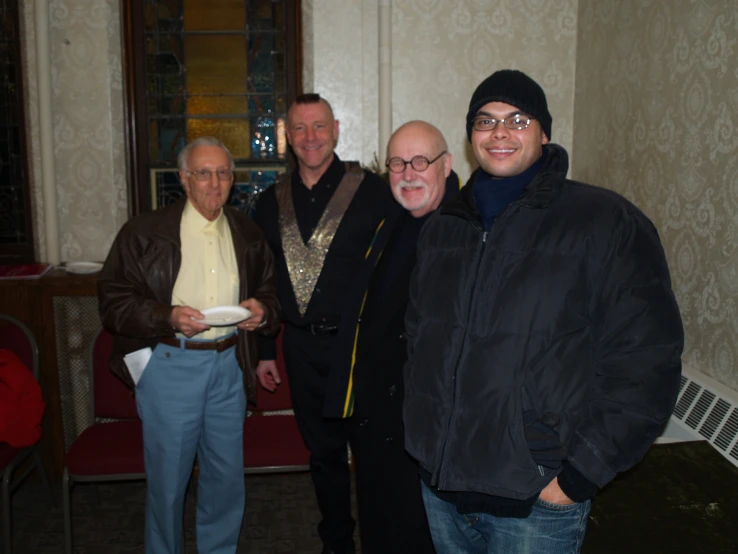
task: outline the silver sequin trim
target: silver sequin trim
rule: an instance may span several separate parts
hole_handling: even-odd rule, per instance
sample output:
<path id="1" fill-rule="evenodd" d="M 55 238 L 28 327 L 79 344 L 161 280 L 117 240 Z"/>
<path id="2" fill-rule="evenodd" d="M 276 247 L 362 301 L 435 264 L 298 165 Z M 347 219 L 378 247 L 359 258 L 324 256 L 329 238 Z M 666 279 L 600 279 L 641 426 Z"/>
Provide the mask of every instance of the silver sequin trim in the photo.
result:
<path id="1" fill-rule="evenodd" d="M 276 193 L 279 209 L 279 225 L 283 250 L 290 279 L 301 316 L 305 315 L 324 264 L 326 256 L 338 227 L 364 176 L 363 171 L 357 162 L 347 162 L 345 174 L 331 198 L 307 244 L 304 243 L 298 227 L 292 196 L 290 174 L 285 175 L 276 185 Z"/>

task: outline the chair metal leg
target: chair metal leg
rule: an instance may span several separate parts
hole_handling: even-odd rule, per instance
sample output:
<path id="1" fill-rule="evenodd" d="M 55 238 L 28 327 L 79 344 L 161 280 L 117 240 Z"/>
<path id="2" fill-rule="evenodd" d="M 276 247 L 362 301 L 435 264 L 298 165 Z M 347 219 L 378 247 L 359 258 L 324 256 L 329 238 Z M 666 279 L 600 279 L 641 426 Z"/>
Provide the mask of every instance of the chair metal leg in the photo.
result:
<path id="1" fill-rule="evenodd" d="M 11 523 L 11 519 L 10 490 L 11 466 L 7 466 L 3 474 L 2 485 L 2 507 L 3 513 L 2 520 L 4 550 L 4 554 L 11 554 L 12 550 Z"/>
<path id="2" fill-rule="evenodd" d="M 65 466 L 62 484 L 64 517 L 65 537 L 65 554 L 73 554 L 72 520 L 71 507 L 71 488 L 73 484 L 70 480 L 67 468 Z"/>
<path id="3" fill-rule="evenodd" d="M 55 497 L 54 493 L 47 475 L 43 461 L 40 455 L 38 447 L 35 447 L 33 453 L 38 470 L 42 480 L 47 490 L 53 507 L 56 508 L 56 504 Z"/>

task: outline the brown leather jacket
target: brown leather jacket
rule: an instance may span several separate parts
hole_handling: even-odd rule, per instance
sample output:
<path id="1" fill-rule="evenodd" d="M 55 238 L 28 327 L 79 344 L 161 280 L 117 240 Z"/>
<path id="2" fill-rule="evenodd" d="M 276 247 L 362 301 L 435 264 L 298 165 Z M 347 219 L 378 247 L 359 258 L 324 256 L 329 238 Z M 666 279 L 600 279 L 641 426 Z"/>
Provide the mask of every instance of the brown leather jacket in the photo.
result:
<path id="1" fill-rule="evenodd" d="M 180 223 L 186 200 L 184 198 L 173 205 L 135 217 L 124 225 L 114 241 L 98 280 L 99 310 L 103 326 L 114 334 L 114 344 L 110 364 L 111 371 L 130 387 L 135 387 L 123 361 L 123 355 L 145 347 L 155 347 L 158 337 L 175 337 L 170 319 L 172 309 L 171 296 L 181 263 L 180 238 Z M 253 297 L 264 305 L 266 325 L 259 329 L 260 334 L 272 336 L 278 332 L 280 322 L 273 257 L 261 231 L 247 216 L 230 207 L 225 207 L 224 211 L 230 227 L 240 278 L 240 301 Z M 259 358 L 255 333 L 238 330 L 237 358 L 243 372 L 247 396 L 252 399 L 255 392 L 255 368 Z"/>

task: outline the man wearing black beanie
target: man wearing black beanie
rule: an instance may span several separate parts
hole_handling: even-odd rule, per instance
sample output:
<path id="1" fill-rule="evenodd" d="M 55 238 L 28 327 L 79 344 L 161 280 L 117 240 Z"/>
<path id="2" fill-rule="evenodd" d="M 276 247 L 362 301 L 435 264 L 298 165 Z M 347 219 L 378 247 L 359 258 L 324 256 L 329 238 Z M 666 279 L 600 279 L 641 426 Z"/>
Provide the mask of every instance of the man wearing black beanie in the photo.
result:
<path id="1" fill-rule="evenodd" d="M 409 359 L 405 367 L 404 418 L 407 450 L 420 463 L 425 505 L 436 553 L 568 554 L 580 552 L 592 497 L 619 473 L 640 461 L 671 415 L 679 388 L 683 331 L 664 253 L 655 227 L 639 209 L 615 192 L 568 180 L 568 156 L 563 147 L 550 143 L 552 120 L 543 89 L 520 70 L 500 70 L 481 83 L 472 96 L 466 121 L 467 134 L 479 166 L 457 198 L 433 214 L 420 233 L 406 321 Z"/>

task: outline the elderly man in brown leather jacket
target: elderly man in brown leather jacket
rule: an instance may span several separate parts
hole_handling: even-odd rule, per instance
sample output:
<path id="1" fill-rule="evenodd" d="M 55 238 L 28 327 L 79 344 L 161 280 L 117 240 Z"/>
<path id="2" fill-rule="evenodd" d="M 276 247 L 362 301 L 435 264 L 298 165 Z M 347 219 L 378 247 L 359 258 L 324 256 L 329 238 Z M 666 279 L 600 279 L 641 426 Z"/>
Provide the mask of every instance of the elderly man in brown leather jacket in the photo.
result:
<path id="1" fill-rule="evenodd" d="M 187 145 L 178 158 L 179 173 L 187 198 L 154 212 L 140 215 L 125 224 L 116 238 L 97 282 L 102 323 L 116 336 L 110 369 L 136 391 L 137 408 L 143 423 L 147 493 L 145 545 L 147 553 L 172 554 L 181 552 L 182 514 L 185 490 L 196 454 L 199 467 L 197 521 L 198 553 L 235 553 L 243 515 L 245 499 L 243 472 L 243 426 L 246 410 L 246 393 L 253 390 L 258 359 L 255 332 L 274 335 L 279 324 L 273 257 L 259 228 L 245 215 L 226 205 L 233 182 L 233 160 L 227 148 L 217 139 L 205 136 Z M 207 319 L 204 310 L 227 305 L 228 321 Z M 143 358 L 143 373 L 137 376 L 130 359 L 122 356 L 132 353 Z"/>

